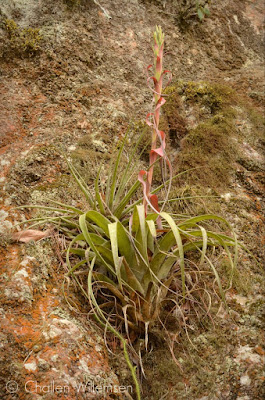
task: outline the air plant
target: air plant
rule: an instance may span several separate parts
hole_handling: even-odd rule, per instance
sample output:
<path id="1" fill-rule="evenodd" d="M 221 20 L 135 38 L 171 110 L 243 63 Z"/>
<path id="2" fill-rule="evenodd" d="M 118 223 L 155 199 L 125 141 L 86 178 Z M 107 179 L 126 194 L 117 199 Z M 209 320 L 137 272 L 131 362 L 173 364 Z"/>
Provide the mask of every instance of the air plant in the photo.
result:
<path id="1" fill-rule="evenodd" d="M 99 170 L 93 189 L 89 187 L 74 166 L 67 160 L 71 173 L 85 197 L 88 209 L 84 210 L 55 201 L 53 207 L 31 206 L 54 212 L 51 217 L 42 217 L 31 220 L 34 226 L 50 221 L 64 234 L 68 241 L 66 260 L 68 268 L 67 276 L 73 278 L 90 303 L 92 312 L 98 321 L 118 337 L 123 345 L 125 357 L 135 383 L 137 400 L 141 397 L 135 370 L 127 352 L 128 341 L 132 347 L 135 337 L 144 336 L 146 349 L 148 345 L 148 334 L 155 324 L 159 323 L 165 304 L 171 303 L 168 314 L 192 299 L 197 278 L 203 268 L 212 274 L 217 285 L 220 296 L 225 303 L 225 293 L 217 270 L 210 258 L 209 249 L 221 248 L 230 262 L 231 272 L 229 285 L 231 285 L 237 257 L 237 244 L 236 237 L 206 229 L 210 220 L 223 224 L 231 231 L 233 230 L 227 221 L 217 215 L 204 215 L 192 217 L 175 216 L 163 211 L 167 198 L 163 202 L 160 210 L 157 194 L 160 190 L 167 187 L 168 194 L 173 180 L 171 164 L 166 154 L 166 134 L 159 130 L 160 109 L 165 102 L 163 95 L 163 76 L 170 71 L 162 70 L 164 37 L 161 27 L 157 27 L 154 34 L 154 75 L 147 79 L 149 85 L 153 80 L 154 111 L 148 114 L 146 120 L 151 129 L 151 149 L 148 169 L 139 171 L 138 179 L 131 185 L 130 180 L 134 163 L 141 138 L 130 154 L 126 167 L 119 173 L 126 137 L 120 147 L 105 188 L 101 183 Z M 161 162 L 163 183 L 156 188 L 152 188 L 153 169 L 156 162 Z M 194 252 L 200 255 L 197 267 L 193 269 L 194 261 L 188 261 Z M 141 184 L 143 188 L 143 196 L 137 196 Z M 234 258 L 231 249 L 235 249 Z M 82 279 L 85 272 L 87 279 Z M 169 173 L 168 180 L 165 171 Z"/>

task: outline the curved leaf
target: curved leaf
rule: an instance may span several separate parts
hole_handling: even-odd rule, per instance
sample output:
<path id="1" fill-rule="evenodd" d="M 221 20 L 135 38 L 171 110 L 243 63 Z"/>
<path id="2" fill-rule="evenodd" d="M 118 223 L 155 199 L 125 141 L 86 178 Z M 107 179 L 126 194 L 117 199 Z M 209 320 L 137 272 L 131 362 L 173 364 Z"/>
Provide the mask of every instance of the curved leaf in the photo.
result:
<path id="1" fill-rule="evenodd" d="M 90 233 L 88 231 L 86 219 L 87 219 L 87 212 L 79 217 L 79 223 L 80 227 L 85 239 L 89 246 L 94 252 L 96 254 L 96 258 L 94 259 L 100 259 L 98 260 L 102 261 L 103 265 L 115 275 L 115 272 L 113 268 L 104 258 L 100 253 L 97 248 L 97 247 L 93 241 L 93 240 Z"/>
<path id="2" fill-rule="evenodd" d="M 162 218 L 164 218 L 167 222 L 172 230 L 173 233 L 176 240 L 176 245 L 177 243 L 180 259 L 181 278 L 182 282 L 182 292 L 184 299 L 185 297 L 185 274 L 184 255 L 183 246 L 181 236 L 178 228 L 173 219 L 168 213 L 162 212 L 160 214 Z"/>
<path id="3" fill-rule="evenodd" d="M 91 221 L 93 222 L 104 231 L 104 232 L 109 238 L 109 233 L 108 226 L 111 222 L 104 216 L 100 213 L 96 211 L 92 210 L 90 211 L 89 211 L 84 214 L 86 219 Z"/>

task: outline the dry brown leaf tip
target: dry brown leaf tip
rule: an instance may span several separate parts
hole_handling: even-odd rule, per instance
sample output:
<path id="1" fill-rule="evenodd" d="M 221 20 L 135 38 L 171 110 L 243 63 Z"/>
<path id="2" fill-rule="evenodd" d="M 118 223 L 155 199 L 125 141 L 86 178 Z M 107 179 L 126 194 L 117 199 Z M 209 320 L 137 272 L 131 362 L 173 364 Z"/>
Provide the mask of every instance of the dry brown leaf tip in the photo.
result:
<path id="1" fill-rule="evenodd" d="M 48 229 L 44 231 L 29 229 L 27 230 L 25 230 L 17 232 L 12 235 L 12 239 L 15 241 L 26 243 L 27 243 L 33 240 L 33 241 L 37 241 L 45 238 L 51 235 L 52 231 L 52 229 Z"/>

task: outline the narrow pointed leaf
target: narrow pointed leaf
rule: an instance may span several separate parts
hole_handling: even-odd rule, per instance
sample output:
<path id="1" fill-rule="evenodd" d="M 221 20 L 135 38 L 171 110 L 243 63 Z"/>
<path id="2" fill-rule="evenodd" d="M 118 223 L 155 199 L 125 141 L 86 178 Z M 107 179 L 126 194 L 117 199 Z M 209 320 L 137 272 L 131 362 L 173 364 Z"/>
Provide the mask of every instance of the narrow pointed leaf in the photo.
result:
<path id="1" fill-rule="evenodd" d="M 139 280 L 138 280 L 133 272 L 129 266 L 125 259 L 123 259 L 125 270 L 127 276 L 126 278 L 129 286 L 136 291 L 137 291 L 143 295 L 145 294 L 145 293 L 144 289 Z"/>
<path id="2" fill-rule="evenodd" d="M 100 212 L 100 213 L 104 215 L 105 211 L 104 206 L 99 190 L 99 182 L 101 167 L 100 167 L 96 178 L 95 181 L 95 195 L 96 199 Z"/>
<path id="3" fill-rule="evenodd" d="M 186 293 L 185 284 L 185 274 L 184 255 L 183 246 L 181 236 L 178 228 L 171 216 L 168 213 L 162 212 L 160 214 L 162 218 L 166 220 L 171 228 L 177 243 L 180 259 L 181 278 L 182 282 L 182 292 L 184 298 L 185 296 L 185 291 Z"/>
<path id="4" fill-rule="evenodd" d="M 85 197 L 89 203 L 92 208 L 94 205 L 93 199 L 92 198 L 90 194 L 90 191 L 86 184 L 81 176 L 72 164 L 66 159 L 67 164 L 73 176 L 79 187 L 83 193 Z"/>
<path id="5" fill-rule="evenodd" d="M 206 228 L 204 228 L 200 226 L 200 228 L 202 236 L 203 241 L 203 245 L 201 253 L 201 258 L 199 264 L 200 265 L 202 265 L 204 261 L 207 249 L 207 241 L 208 243 L 207 237 L 207 233 L 205 229 Z"/>
<path id="6" fill-rule="evenodd" d="M 105 234 L 109 237 L 109 233 L 108 226 L 110 223 L 110 221 L 100 213 L 96 211 L 92 210 L 90 211 L 89 211 L 85 214 L 86 218 L 87 219 L 93 222 L 103 230 Z"/>
<path id="7" fill-rule="evenodd" d="M 119 257 L 118 251 L 118 247 L 117 228 L 117 222 L 115 222 L 108 225 L 110 241 L 111 243 L 111 249 L 115 268 L 116 274 L 118 281 L 120 289 L 122 290 L 121 275 L 121 268 L 122 258 Z"/>
<path id="8" fill-rule="evenodd" d="M 52 203 L 56 204 L 64 208 L 65 209 L 69 210 L 81 215 L 82 213 L 83 215 L 83 211 L 75 207 L 71 206 L 67 204 L 61 203 L 61 202 L 50 199 L 48 201 Z"/>
<path id="9" fill-rule="evenodd" d="M 113 268 L 104 258 L 97 249 L 97 248 L 92 239 L 89 232 L 88 231 L 86 219 L 87 217 L 87 212 L 79 217 L 79 224 L 82 232 L 86 241 L 90 247 L 94 252 L 96 255 L 96 259 L 98 258 L 101 262 L 102 260 L 103 265 L 115 275 L 115 272 Z"/>

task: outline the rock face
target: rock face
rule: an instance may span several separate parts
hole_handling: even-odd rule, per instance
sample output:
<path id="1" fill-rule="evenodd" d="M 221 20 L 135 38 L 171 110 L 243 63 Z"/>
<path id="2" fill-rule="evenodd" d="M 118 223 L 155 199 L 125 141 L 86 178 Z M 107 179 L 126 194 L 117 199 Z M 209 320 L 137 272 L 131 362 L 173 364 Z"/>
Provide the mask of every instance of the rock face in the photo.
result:
<path id="1" fill-rule="evenodd" d="M 171 70 L 175 80 L 216 82 L 227 85 L 237 92 L 238 98 L 235 107 L 237 133 L 244 139 L 238 144 L 241 156 L 233 166 L 234 178 L 221 194 L 227 203 L 227 209 L 240 237 L 262 262 L 261 248 L 264 244 L 264 159 L 263 154 L 264 138 L 260 137 L 261 109 L 264 99 L 263 28 L 264 2 L 260 0 L 211 1 L 211 15 L 201 23 L 195 20 L 184 31 L 176 23 L 174 1 L 130 0 L 104 0 L 97 2 L 81 0 L 2 0 L 0 6 L 0 202 L 0 246 L 1 290 L 0 300 L 1 322 L 1 399 L 117 399 L 128 398 L 118 386 L 128 381 L 128 373 L 110 367 L 102 332 L 88 317 L 87 305 L 70 284 L 66 297 L 62 287 L 67 291 L 64 262 L 59 256 L 61 242 L 55 235 L 38 243 L 16 244 L 10 242 L 10 230 L 18 223 L 34 215 L 14 207 L 34 202 L 45 202 L 47 197 L 57 200 L 68 198 L 76 202 L 81 200 L 70 184 L 62 153 L 74 154 L 91 180 L 95 176 L 99 159 L 108 160 L 108 153 L 116 137 L 122 137 L 132 119 L 144 119 L 152 96 L 146 84 L 145 68 L 152 59 L 150 43 L 154 26 L 161 24 L 166 33 L 166 66 Z M 178 359 L 186 374 L 168 373 L 169 363 L 162 367 L 163 355 L 156 348 L 153 354 L 157 369 L 147 359 L 143 398 L 148 399 L 226 399 L 249 400 L 262 398 L 264 350 L 263 346 L 261 304 L 263 294 L 261 272 L 250 261 L 241 261 L 241 273 L 251 277 L 250 289 L 230 291 L 227 298 L 234 312 L 231 325 L 228 314 L 219 315 L 225 336 L 209 332 L 192 339 L 199 349 L 200 360 L 204 360 L 203 373 L 193 372 L 194 364 L 185 359 L 188 347 L 178 347 Z M 185 134 L 210 112 L 205 106 L 201 110 L 189 104 L 183 111 L 185 115 L 178 120 Z M 234 196 L 239 200 L 234 209 L 230 200 Z M 177 162 L 179 150 L 170 149 Z M 251 105 L 248 118 L 245 113 L 245 104 Z M 214 372 L 205 366 L 211 361 Z M 212 383 L 210 371 L 217 379 Z M 225 335 L 232 341 L 226 344 Z M 179 130 L 169 127 L 173 133 Z"/>
<path id="2" fill-rule="evenodd" d="M 65 277 L 56 270 L 56 264 L 50 259 L 46 266 L 41 259 L 24 255 L 19 246 L 9 246 L 8 251 L 4 251 L 1 257 L 2 279 L 1 294 L 1 395 L 7 398 L 56 398 L 56 394 L 62 398 L 97 398 L 95 387 L 103 387 L 109 385 L 118 385 L 118 380 L 108 366 L 104 343 L 99 334 L 90 321 L 74 316 L 64 302 L 59 281 Z M 39 253 L 38 244 L 35 250 Z"/>

